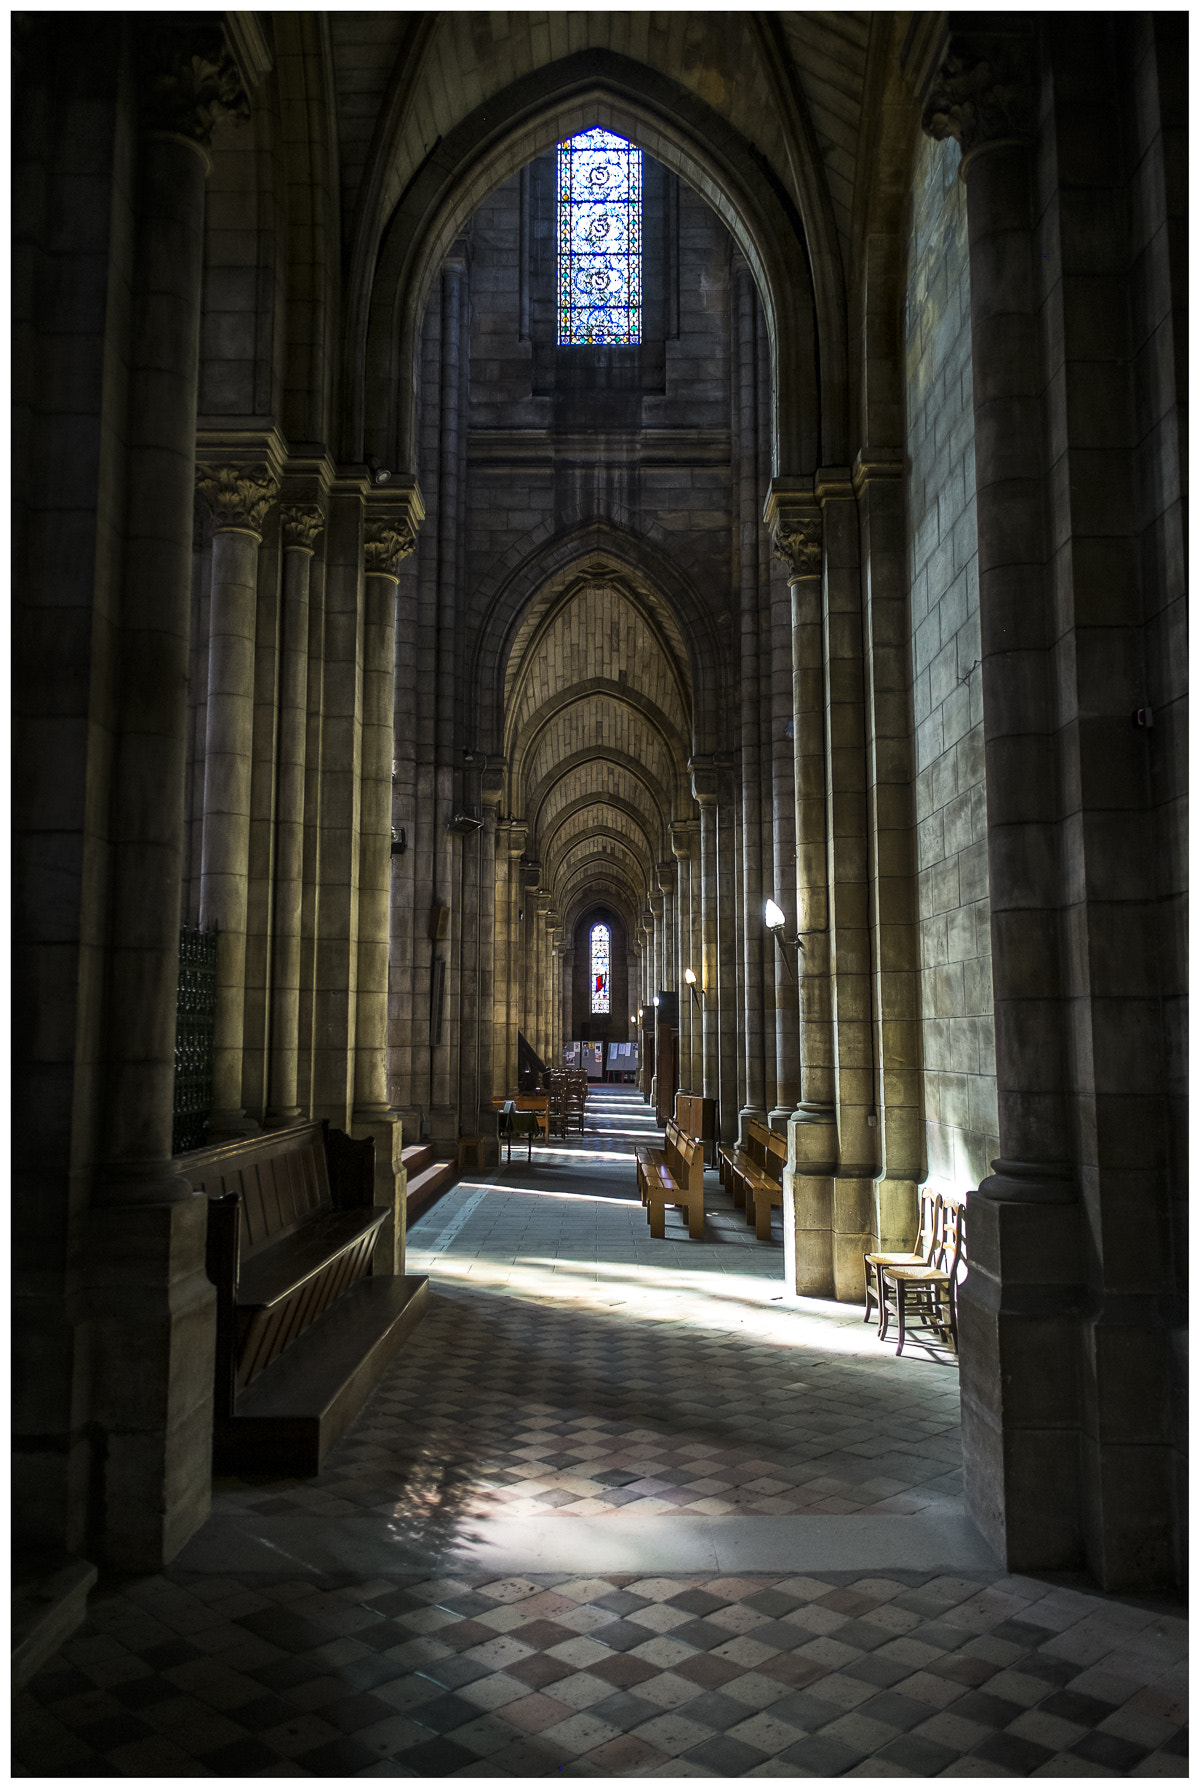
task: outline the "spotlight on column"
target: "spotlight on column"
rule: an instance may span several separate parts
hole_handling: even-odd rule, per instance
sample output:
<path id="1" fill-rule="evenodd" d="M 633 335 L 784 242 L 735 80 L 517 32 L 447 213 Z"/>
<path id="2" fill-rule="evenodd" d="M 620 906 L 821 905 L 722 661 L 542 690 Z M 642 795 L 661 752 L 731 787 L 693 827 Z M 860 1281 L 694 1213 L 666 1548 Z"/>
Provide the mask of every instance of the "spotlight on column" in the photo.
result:
<path id="1" fill-rule="evenodd" d="M 697 991 L 697 977 L 692 967 L 684 969 L 684 979 L 689 989 L 692 999 L 696 1004 L 698 1008 L 701 1006 L 702 994 Z"/>
<path id="2" fill-rule="evenodd" d="M 793 939 L 784 939 L 784 932 L 786 918 L 780 906 L 772 898 L 765 902 L 764 915 L 765 925 L 783 954 L 785 963 L 793 979 L 795 979 L 795 973 L 786 945 L 801 950 L 805 947 L 799 934 Z"/>
<path id="3" fill-rule="evenodd" d="M 366 463 L 371 482 L 374 486 L 382 486 L 389 482 L 392 476 L 391 470 L 381 464 L 374 455 L 367 455 Z"/>

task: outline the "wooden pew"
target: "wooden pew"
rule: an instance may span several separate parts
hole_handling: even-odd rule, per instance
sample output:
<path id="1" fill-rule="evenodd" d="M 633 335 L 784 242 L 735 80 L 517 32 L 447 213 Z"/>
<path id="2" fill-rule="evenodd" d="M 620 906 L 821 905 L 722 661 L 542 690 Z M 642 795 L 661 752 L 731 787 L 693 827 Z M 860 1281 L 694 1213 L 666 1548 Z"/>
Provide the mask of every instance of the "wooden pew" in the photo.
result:
<path id="1" fill-rule="evenodd" d="M 372 1255 L 393 1210 L 373 1204 L 374 1143 L 352 1139 L 320 1120 L 222 1143 L 176 1157 L 176 1166 L 209 1201 L 207 1272 L 217 1291 L 217 1333 L 213 1460 L 219 1470 L 279 1470 L 300 1474 L 315 1473 L 328 1449 L 353 1419 L 394 1350 L 423 1313 L 429 1286 L 424 1278 L 372 1273 Z"/>
<path id="2" fill-rule="evenodd" d="M 669 1203 L 687 1211 L 689 1238 L 700 1241 L 704 1236 L 703 1145 L 701 1139 L 687 1136 L 673 1120 L 668 1120 L 665 1133 L 666 1149 L 659 1150 L 643 1145 L 636 1150 L 639 1195 L 647 1209 L 651 1235 L 657 1239 L 665 1237 L 665 1208 Z"/>
<path id="3" fill-rule="evenodd" d="M 722 1183 L 730 1193 L 736 1206 L 745 1207 L 747 1223 L 754 1223 L 758 1240 L 770 1240 L 770 1213 L 773 1206 L 782 1206 L 782 1172 L 787 1160 L 787 1138 L 773 1131 L 761 1121 L 751 1120 L 748 1126 L 746 1148 L 735 1145 L 721 1145 L 718 1154 Z"/>

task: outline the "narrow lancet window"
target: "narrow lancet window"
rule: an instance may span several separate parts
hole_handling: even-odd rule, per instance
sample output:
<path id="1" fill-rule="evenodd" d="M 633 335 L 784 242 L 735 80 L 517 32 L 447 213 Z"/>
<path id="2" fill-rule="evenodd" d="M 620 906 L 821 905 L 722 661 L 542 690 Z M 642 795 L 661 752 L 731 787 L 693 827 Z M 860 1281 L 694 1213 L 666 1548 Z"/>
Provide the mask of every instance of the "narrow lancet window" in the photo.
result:
<path id="1" fill-rule="evenodd" d="M 609 1014 L 610 1008 L 610 930 L 606 924 L 598 923 L 592 927 L 590 936 L 591 958 L 591 1014 Z"/>
<path id="2" fill-rule="evenodd" d="M 558 223 L 558 346 L 594 344 L 637 345 L 641 339 L 641 151 L 624 139 L 599 127 L 580 133 L 558 145 L 557 219 Z"/>

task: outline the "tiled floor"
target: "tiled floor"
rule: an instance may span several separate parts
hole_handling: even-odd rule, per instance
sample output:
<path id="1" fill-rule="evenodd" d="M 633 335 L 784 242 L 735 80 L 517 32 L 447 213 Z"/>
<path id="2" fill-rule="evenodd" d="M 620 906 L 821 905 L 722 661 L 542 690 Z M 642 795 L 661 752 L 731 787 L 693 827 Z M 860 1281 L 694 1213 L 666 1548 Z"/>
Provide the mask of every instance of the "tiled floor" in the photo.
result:
<path id="1" fill-rule="evenodd" d="M 412 1229 L 409 1268 L 433 1276 L 432 1310 L 351 1433 L 313 1481 L 220 1483 L 210 1526 L 167 1573 L 98 1594 L 87 1625 L 14 1703 L 16 1775 L 429 1776 L 1186 1775 L 1185 1622 L 1164 1606 L 1118 1601 L 1003 1573 L 996 1565 L 946 1566 L 961 1517 L 955 1364 L 915 1350 L 898 1360 L 851 1307 L 783 1301 L 779 1242 L 759 1243 L 720 1195 L 704 1243 L 691 1243 L 681 1225 L 654 1243 L 633 1187 L 632 1139 L 648 1127 L 641 1101 L 606 1091 L 589 1102 L 589 1134 L 463 1182 Z M 700 1557 L 750 1558 L 756 1547 L 770 1569 L 700 1568 Z M 496 1535 L 504 1569 L 470 1570 Z M 665 1568 L 690 1550 L 693 1569 Z M 539 1569 L 550 1549 L 564 1569 Z"/>

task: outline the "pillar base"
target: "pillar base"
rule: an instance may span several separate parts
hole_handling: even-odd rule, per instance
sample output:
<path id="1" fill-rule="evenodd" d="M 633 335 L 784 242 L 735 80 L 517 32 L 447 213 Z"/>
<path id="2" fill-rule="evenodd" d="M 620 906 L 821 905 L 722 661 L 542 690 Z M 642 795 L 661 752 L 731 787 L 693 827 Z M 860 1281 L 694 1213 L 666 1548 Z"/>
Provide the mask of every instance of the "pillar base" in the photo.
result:
<path id="1" fill-rule="evenodd" d="M 99 1564 L 121 1572 L 154 1573 L 169 1563 L 209 1516 L 211 1490 L 216 1292 L 205 1274 L 208 1200 L 193 1195 L 187 1203 L 94 1207 L 89 1224 L 87 1276 L 92 1347 L 91 1376 L 98 1465 L 94 1531 L 103 1537 Z"/>
<path id="2" fill-rule="evenodd" d="M 917 1182 L 913 1179 L 902 1179 L 880 1176 L 873 1181 L 873 1217 L 874 1249 L 882 1251 L 903 1251 L 911 1248 L 919 1226 L 919 1202 Z"/>
<path id="3" fill-rule="evenodd" d="M 1079 1570 L 1085 1565 L 1081 1471 L 1079 1325 L 1084 1293 L 1080 1207 L 1053 1199 L 1021 1200 L 989 1197 L 986 1179 L 979 1191 L 968 1192 L 966 1216 L 969 1268 L 958 1298 L 963 1447 L 968 1512 L 987 1542 L 1012 1571 Z"/>
<path id="4" fill-rule="evenodd" d="M 766 1108 L 747 1107 L 740 1108 L 738 1115 L 738 1142 L 740 1147 L 746 1148 L 749 1138 L 749 1126 L 751 1122 L 765 1123 L 767 1118 Z"/>
<path id="5" fill-rule="evenodd" d="M 359 1137 L 371 1136 L 375 1145 L 374 1203 L 389 1209 L 393 1216 L 381 1226 L 372 1256 L 372 1275 L 403 1276 L 406 1233 L 406 1175 L 402 1162 L 403 1127 L 392 1107 L 355 1107 L 351 1121 L 352 1134 Z"/>
<path id="6" fill-rule="evenodd" d="M 794 1109 L 790 1106 L 778 1106 L 771 1109 L 767 1114 L 766 1121 L 770 1129 L 777 1134 L 786 1136 L 788 1125 Z"/>
<path id="7" fill-rule="evenodd" d="M 279 1108 L 271 1108 L 265 1114 L 263 1124 L 265 1130 L 281 1129 L 302 1122 L 305 1116 L 304 1111 L 298 1106 Z"/>

